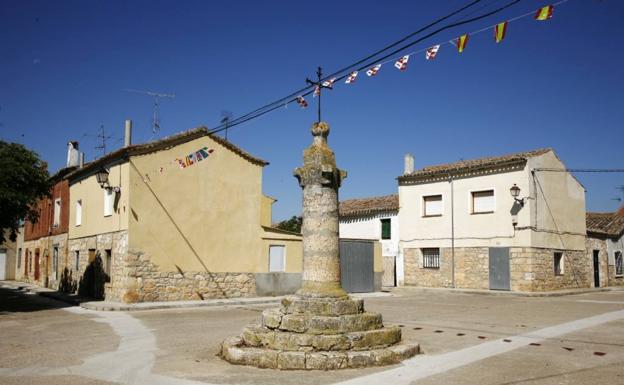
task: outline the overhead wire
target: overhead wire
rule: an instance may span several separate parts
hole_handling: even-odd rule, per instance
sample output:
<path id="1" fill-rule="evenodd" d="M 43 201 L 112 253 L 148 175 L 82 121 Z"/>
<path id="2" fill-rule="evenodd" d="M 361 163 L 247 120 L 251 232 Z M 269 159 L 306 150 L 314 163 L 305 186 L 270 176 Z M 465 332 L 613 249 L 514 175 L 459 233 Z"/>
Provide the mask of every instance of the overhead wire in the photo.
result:
<path id="1" fill-rule="evenodd" d="M 477 21 L 493 15 L 502 11 L 520 2 L 522 0 L 513 0 L 491 11 L 472 18 L 466 19 L 467 16 L 478 10 L 474 10 L 457 21 L 437 29 L 424 36 L 413 41 L 381 57 L 362 66 L 356 67 L 355 71 L 360 71 L 368 68 L 373 65 L 386 63 L 390 61 L 383 61 L 410 47 L 423 41 L 445 30 Z M 227 127 L 224 125 L 218 126 L 208 132 L 212 133 L 216 133 L 259 117 L 296 101 L 299 96 L 308 96 L 314 92 L 312 84 L 299 90 L 242 116 L 227 123 Z M 354 71 L 335 77 L 335 76 L 364 62 L 367 59 L 362 59 L 357 62 L 322 78 L 321 81 L 325 81 L 333 78 L 336 82 L 344 79 Z M 421 32 L 440 22 L 445 20 L 477 3 L 476 0 L 456 11 L 418 30 Z M 417 34 L 419 32 L 415 32 L 367 57 L 372 58 L 392 47 L 394 47 L 404 41 Z M 534 14 L 534 10 L 508 20 L 510 22 Z M 470 33 L 475 34 L 485 31 L 493 26 L 489 26 Z M 480 10 L 501 0 L 496 0 L 479 8 Z M 570 0 L 562 0 L 552 5 L 558 5 L 566 2 Z M 422 48 L 421 50 L 409 53 L 409 55 L 427 50 Z"/>

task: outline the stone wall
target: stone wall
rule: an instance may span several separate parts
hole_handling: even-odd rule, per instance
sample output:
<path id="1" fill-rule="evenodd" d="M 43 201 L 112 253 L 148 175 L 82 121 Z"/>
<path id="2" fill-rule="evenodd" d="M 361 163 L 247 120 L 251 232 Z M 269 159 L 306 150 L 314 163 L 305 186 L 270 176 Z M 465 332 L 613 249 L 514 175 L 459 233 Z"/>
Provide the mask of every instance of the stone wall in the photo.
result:
<path id="1" fill-rule="evenodd" d="M 20 268 L 16 275 L 16 279 L 21 281 L 35 284 L 40 286 L 54 289 L 58 289 L 60 278 L 67 261 L 67 233 L 57 235 L 44 237 L 33 240 L 23 242 L 22 249 L 22 255 L 20 264 Z M 39 248 L 39 279 L 35 280 L 35 252 Z M 54 247 L 58 247 L 58 261 L 56 273 L 53 268 L 53 251 Z M 32 255 L 28 262 L 30 268 L 26 275 L 24 273 L 25 264 L 23 259 L 27 252 Z"/>
<path id="2" fill-rule="evenodd" d="M 107 300 L 126 302 L 193 300 L 199 300 L 209 298 L 223 298 L 250 297 L 256 295 L 256 286 L 254 273 L 223 273 L 180 271 L 170 272 L 162 272 L 157 265 L 153 264 L 148 256 L 140 251 L 130 250 L 124 257 L 119 270 L 116 270 L 116 275 L 111 288 L 107 292 Z"/>
<path id="3" fill-rule="evenodd" d="M 601 238 L 588 236 L 586 239 L 586 245 L 587 253 L 591 266 L 591 273 L 593 274 L 593 250 L 599 250 L 600 262 L 600 283 L 601 287 L 608 286 L 624 286 L 624 276 L 616 276 L 615 274 L 614 255 L 608 256 L 608 250 L 605 239 Z M 590 277 L 593 285 L 593 275 Z M 611 259 L 612 263 L 609 263 L 609 256 Z"/>
<path id="4" fill-rule="evenodd" d="M 563 275 L 555 276 L 554 271 L 554 257 L 555 249 L 528 248 L 510 248 L 510 286 L 512 291 L 546 291 L 577 288 L 592 288 L 593 272 L 590 259 L 585 251 L 567 250 L 563 251 L 564 265 Z M 405 285 L 424 287 L 452 287 L 452 272 L 451 265 L 453 251 L 449 248 L 440 248 L 440 268 L 423 268 L 423 261 L 421 249 L 417 248 L 404 248 L 405 264 Z M 455 283 L 457 288 L 470 289 L 489 289 L 489 251 L 487 247 L 455 248 Z"/>

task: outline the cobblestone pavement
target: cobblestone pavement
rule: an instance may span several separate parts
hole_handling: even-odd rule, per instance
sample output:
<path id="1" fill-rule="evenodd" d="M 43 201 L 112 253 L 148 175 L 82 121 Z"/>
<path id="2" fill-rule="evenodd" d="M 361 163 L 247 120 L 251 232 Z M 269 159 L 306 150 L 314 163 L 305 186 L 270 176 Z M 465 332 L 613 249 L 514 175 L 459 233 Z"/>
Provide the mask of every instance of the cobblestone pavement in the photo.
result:
<path id="1" fill-rule="evenodd" d="M 559 297 L 529 298 L 399 290 L 393 296 L 366 298 L 365 305 L 372 311 L 383 312 L 385 324 L 401 326 L 405 341 L 420 343 L 424 353 L 401 365 L 361 370 L 344 370 L 333 372 L 277 371 L 230 365 L 216 356 L 221 340 L 240 331 L 242 327 L 259 318 L 261 311 L 276 305 L 231 306 L 134 312 L 99 312 L 68 306 L 53 300 L 25 294 L 0 284 L 0 383 L 5 384 L 224 384 L 322 384 L 341 383 L 364 384 L 473 384 L 478 385 L 624 383 L 624 290 Z"/>

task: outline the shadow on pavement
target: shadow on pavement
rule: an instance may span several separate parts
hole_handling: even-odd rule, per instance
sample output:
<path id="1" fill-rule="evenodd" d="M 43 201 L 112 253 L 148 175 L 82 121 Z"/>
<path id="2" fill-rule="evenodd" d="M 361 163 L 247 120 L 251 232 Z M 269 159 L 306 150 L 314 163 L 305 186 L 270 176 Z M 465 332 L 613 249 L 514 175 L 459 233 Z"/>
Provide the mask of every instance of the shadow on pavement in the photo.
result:
<path id="1" fill-rule="evenodd" d="M 14 288 L 4 285 L 0 285 L 0 316 L 7 314 L 21 312 L 33 312 L 37 311 L 58 309 L 72 306 L 72 305 L 56 300 L 44 298 L 36 294 L 32 294 L 24 291 L 19 288 Z"/>

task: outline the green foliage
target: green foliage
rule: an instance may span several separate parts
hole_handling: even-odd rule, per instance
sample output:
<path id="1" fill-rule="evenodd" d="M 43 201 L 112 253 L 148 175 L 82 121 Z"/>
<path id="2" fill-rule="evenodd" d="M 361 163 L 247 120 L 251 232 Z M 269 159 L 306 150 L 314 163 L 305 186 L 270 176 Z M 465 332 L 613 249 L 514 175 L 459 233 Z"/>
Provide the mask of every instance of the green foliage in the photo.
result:
<path id="1" fill-rule="evenodd" d="M 280 222 L 277 224 L 276 228 L 293 232 L 300 233 L 301 231 L 302 221 L 302 217 L 300 216 L 292 216 L 290 219 Z"/>
<path id="2" fill-rule="evenodd" d="M 14 241 L 21 221 L 26 219 L 34 223 L 38 218 L 38 212 L 34 209 L 36 201 L 49 195 L 50 187 L 49 176 L 46 163 L 42 161 L 36 153 L 17 143 L 8 143 L 0 140 L 0 229 L 8 230 L 10 239 Z M 0 230 L 0 243 L 5 242 L 4 232 Z"/>

